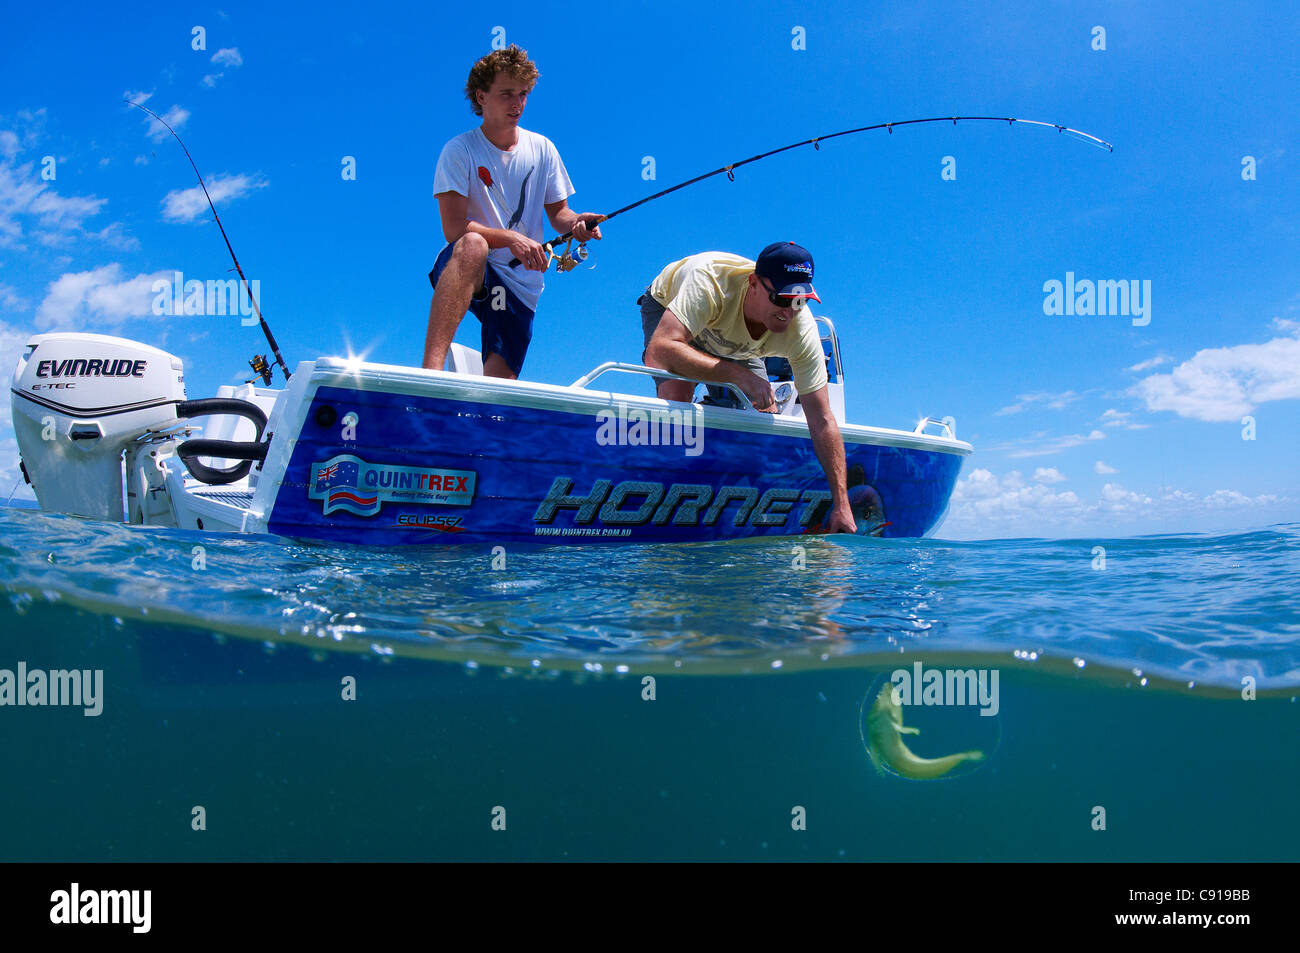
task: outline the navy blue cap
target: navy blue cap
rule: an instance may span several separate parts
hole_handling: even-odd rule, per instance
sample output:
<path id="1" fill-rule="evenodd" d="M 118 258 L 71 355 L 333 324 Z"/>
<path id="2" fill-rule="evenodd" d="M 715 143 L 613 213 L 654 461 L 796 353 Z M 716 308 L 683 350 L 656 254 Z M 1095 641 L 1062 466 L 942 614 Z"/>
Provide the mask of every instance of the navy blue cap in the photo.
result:
<path id="1" fill-rule="evenodd" d="M 755 273 L 770 282 L 776 295 L 809 297 L 820 303 L 820 299 L 812 288 L 813 270 L 813 260 L 810 252 L 792 242 L 778 242 L 765 247 L 756 260 Z"/>

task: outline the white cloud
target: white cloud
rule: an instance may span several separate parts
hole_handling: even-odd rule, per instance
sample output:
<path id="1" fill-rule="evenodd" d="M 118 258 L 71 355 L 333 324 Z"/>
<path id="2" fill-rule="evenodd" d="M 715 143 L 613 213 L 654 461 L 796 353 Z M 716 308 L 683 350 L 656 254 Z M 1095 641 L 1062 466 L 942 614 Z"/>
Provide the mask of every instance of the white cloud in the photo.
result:
<path id="1" fill-rule="evenodd" d="M 123 225 L 119 222 L 115 222 L 96 232 L 87 232 L 88 236 L 103 242 L 110 247 L 120 250 L 130 251 L 139 249 L 140 243 L 136 238 L 126 233 Z"/>
<path id="2" fill-rule="evenodd" d="M 1127 368 L 1129 372 L 1142 372 L 1172 361 L 1171 357 L 1164 355 L 1159 355 L 1155 357 L 1138 363 Z"/>
<path id="3" fill-rule="evenodd" d="M 989 469 L 977 468 L 967 475 L 964 479 L 960 479 L 954 489 L 954 498 L 967 499 L 982 499 L 996 496 L 999 491 L 999 482 Z"/>
<path id="4" fill-rule="evenodd" d="M 1272 318 L 1272 324 L 1275 329 L 1282 331 L 1300 331 L 1300 320 L 1278 317 Z"/>
<path id="5" fill-rule="evenodd" d="M 951 499 L 950 518 L 959 523 L 969 519 L 984 521 L 1046 510 L 1058 513 L 1070 513 L 1081 509 L 1082 505 L 1074 491 L 1058 493 L 1045 486 L 1026 486 L 1020 473 L 1014 470 L 1000 479 L 987 469 L 978 468 L 957 483 Z"/>
<path id="6" fill-rule="evenodd" d="M 46 107 L 34 111 L 20 110 L 15 114 L 13 128 L 0 131 L 0 156 L 8 160 L 13 160 L 19 152 L 33 147 L 42 138 L 47 112 Z M 6 121 L 4 116 L 0 116 L 0 122 Z"/>
<path id="7" fill-rule="evenodd" d="M 1037 404 L 1043 404 L 1052 409 L 1061 409 L 1080 398 L 1081 396 L 1072 391 L 1067 391 L 1059 394 L 1041 393 L 1018 395 L 1015 403 L 996 411 L 995 415 L 1004 415 L 1022 412 L 1031 406 Z"/>
<path id="8" fill-rule="evenodd" d="M 0 321 L 0 369 L 6 378 L 6 383 L 16 366 L 18 358 L 23 351 L 30 332 Z M 6 427 L 12 429 L 11 403 L 8 398 L 0 402 L 0 435 Z M 1 467 L 6 461 L 0 460 Z M 3 491 L 9 491 L 6 486 Z"/>
<path id="9" fill-rule="evenodd" d="M 66 234 L 79 232 L 84 220 L 97 214 L 107 201 L 90 196 L 61 196 L 46 181 L 40 180 L 31 161 L 18 167 L 0 160 L 0 246 L 20 247 L 24 231 L 23 218 L 34 219 L 36 224 L 55 236 L 55 243 Z"/>
<path id="10" fill-rule="evenodd" d="M 167 221 L 186 222 L 195 220 L 209 211 L 208 202 L 201 187 L 196 185 L 191 188 L 169 192 L 163 199 L 163 216 Z M 254 190 L 266 187 L 268 183 L 257 175 L 250 176 L 241 174 L 233 176 L 217 176 L 208 181 L 208 192 L 214 205 L 240 198 Z"/>
<path id="11" fill-rule="evenodd" d="M 135 91 L 137 92 L 128 91 L 123 92 L 123 99 L 131 103 L 138 105 L 142 105 L 149 100 L 153 96 L 153 92 Z"/>
<path id="12" fill-rule="evenodd" d="M 1120 485 L 1107 483 L 1103 487 L 1098 505 L 1099 509 L 1110 511 L 1124 511 L 1139 507 L 1150 506 L 1153 502 L 1151 497 L 1127 490 Z"/>
<path id="13" fill-rule="evenodd" d="M 1249 497 L 1235 490 L 1220 489 L 1204 497 L 1204 503 L 1211 506 L 1257 506 L 1281 502 L 1280 498 L 1271 494 L 1265 494 L 1254 497 Z"/>
<path id="14" fill-rule="evenodd" d="M 218 80 L 224 76 L 224 72 L 222 73 L 204 75 L 201 81 L 201 85 L 208 88 L 214 88 L 216 85 Z"/>
<path id="15" fill-rule="evenodd" d="M 1110 408 L 1105 411 L 1099 420 L 1105 427 L 1124 427 L 1131 430 L 1149 429 L 1150 424 L 1138 424 L 1130 422 L 1131 412 L 1123 412 Z"/>
<path id="16" fill-rule="evenodd" d="M 178 105 L 174 105 L 160 117 L 174 130 L 179 132 L 192 113 Z M 152 116 L 145 117 L 148 126 L 147 135 L 155 142 L 161 142 L 170 135 L 168 128 Z"/>
<path id="17" fill-rule="evenodd" d="M 211 56 L 211 62 L 221 66 L 239 67 L 243 64 L 243 60 L 238 48 L 221 48 Z"/>
<path id="18" fill-rule="evenodd" d="M 1099 459 L 1094 465 L 1094 473 L 1101 475 L 1110 475 L 1119 472 L 1116 468 L 1111 467 Z"/>
<path id="19" fill-rule="evenodd" d="M 29 302 L 20 296 L 12 286 L 0 282 L 0 311 L 13 312 L 26 310 L 29 306 Z M 0 363 L 0 370 L 4 370 L 4 365 Z"/>
<path id="20" fill-rule="evenodd" d="M 137 155 L 133 161 L 134 165 L 147 165 L 149 161 L 148 157 L 143 155 Z"/>
<path id="21" fill-rule="evenodd" d="M 1137 383 L 1133 390 L 1145 400 L 1148 409 L 1155 411 L 1167 410 L 1189 418 L 1210 422 L 1234 422 L 1253 411 L 1258 404 L 1271 401 L 1300 398 L 1300 337 L 1279 337 L 1264 343 L 1202 350 L 1167 374 L 1152 375 Z"/>
<path id="22" fill-rule="evenodd" d="M 1207 515 L 1231 511 L 1236 521 L 1295 517 L 1281 508 L 1298 502 L 1269 493 L 1251 497 L 1234 490 L 1220 490 L 1204 495 L 1170 489 L 1155 497 L 1107 482 L 1095 499 L 1085 499 L 1071 491 L 1059 492 L 1045 485 L 1027 485 L 1018 470 L 1000 477 L 985 468 L 977 468 L 959 480 L 952 495 L 950 511 L 939 535 L 952 538 L 988 538 L 1011 535 L 1114 536 L 1160 529 L 1199 528 L 1206 526 Z"/>
<path id="23" fill-rule="evenodd" d="M 31 201 L 28 211 L 38 216 L 41 225 L 48 228 L 65 229 L 78 227 L 85 218 L 96 215 L 108 201 L 90 196 L 60 196 L 52 190 L 43 188 Z"/>
<path id="24" fill-rule="evenodd" d="M 1106 435 L 1102 431 L 1094 429 L 1087 435 L 1077 434 L 1069 435 L 1053 439 L 1042 445 L 1035 447 L 1022 447 L 1018 449 L 1011 449 L 1013 445 L 1005 445 L 989 448 L 993 451 L 1006 451 L 1011 458 L 1022 458 L 1049 455 L 1094 441 L 1105 439 Z"/>
<path id="25" fill-rule="evenodd" d="M 1054 468 L 1044 468 L 1040 467 L 1035 470 L 1033 477 L 1034 481 L 1041 484 L 1051 484 L 1067 481 L 1067 477 Z"/>
<path id="26" fill-rule="evenodd" d="M 35 323 L 42 330 L 70 329 L 87 330 L 91 324 L 98 328 L 117 325 L 134 318 L 154 318 L 152 305 L 155 297 L 152 287 L 156 280 L 172 280 L 172 272 L 158 272 L 152 275 L 138 274 L 131 278 L 124 278 L 121 264 L 114 263 L 90 271 L 64 274 L 50 284 L 46 296 L 36 310 Z"/>

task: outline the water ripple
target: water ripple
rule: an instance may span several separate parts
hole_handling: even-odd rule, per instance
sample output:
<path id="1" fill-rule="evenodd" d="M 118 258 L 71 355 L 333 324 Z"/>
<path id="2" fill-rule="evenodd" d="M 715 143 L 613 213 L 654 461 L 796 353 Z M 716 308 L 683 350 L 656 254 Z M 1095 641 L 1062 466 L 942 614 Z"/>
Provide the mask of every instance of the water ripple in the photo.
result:
<path id="1" fill-rule="evenodd" d="M 637 665 L 760 671 L 829 661 L 856 663 L 920 651 L 992 656 L 1008 664 L 1074 664 L 1076 658 L 1107 669 L 1234 688 L 1249 674 L 1263 690 L 1300 686 L 1300 523 L 1229 535 L 1158 536 L 1111 540 L 1006 540 L 983 542 L 810 538 L 681 545 L 511 548 L 503 570 L 492 570 L 492 553 L 472 547 L 380 549 L 121 526 L 0 507 L 0 577 L 11 613 L 20 614 L 36 599 L 61 600 L 110 617 L 162 618 L 266 640 L 313 641 L 332 649 L 471 659 L 487 664 Z M 1093 569 L 1095 545 L 1106 546 L 1105 569 Z"/>

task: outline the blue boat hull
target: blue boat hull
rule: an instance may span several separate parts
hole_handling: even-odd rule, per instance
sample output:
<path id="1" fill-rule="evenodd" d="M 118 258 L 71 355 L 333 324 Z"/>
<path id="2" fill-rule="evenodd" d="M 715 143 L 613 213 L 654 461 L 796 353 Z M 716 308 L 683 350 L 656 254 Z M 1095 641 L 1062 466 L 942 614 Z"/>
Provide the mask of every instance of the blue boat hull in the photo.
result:
<path id="1" fill-rule="evenodd" d="M 700 427 L 694 445 L 651 443 L 633 427 L 608 440 L 613 423 L 587 412 L 335 386 L 320 386 L 312 396 L 268 514 L 267 530 L 278 535 L 370 544 L 687 542 L 817 533 L 830 505 L 826 479 L 807 433 L 759 432 L 722 426 Z M 846 433 L 850 496 L 861 533 L 914 538 L 929 534 L 943 518 L 961 466 L 962 454 L 861 441 Z"/>

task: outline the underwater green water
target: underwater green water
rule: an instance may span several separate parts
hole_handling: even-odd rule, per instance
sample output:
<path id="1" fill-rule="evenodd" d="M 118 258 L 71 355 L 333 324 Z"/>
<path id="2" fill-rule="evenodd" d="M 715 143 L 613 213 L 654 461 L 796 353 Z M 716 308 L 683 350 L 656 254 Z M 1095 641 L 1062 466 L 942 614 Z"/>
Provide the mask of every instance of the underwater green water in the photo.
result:
<path id="1" fill-rule="evenodd" d="M 152 534 L 26 512 L 1 511 L 0 668 L 102 670 L 102 713 L 88 718 L 78 706 L 0 705 L 0 860 L 1201 860 L 1300 860 L 1300 716 L 1296 614 L 1296 528 L 1236 536 L 1107 541 L 1114 576 L 1088 570 L 1090 543 L 1065 541 L 933 542 L 809 546 L 806 569 L 790 570 L 787 543 L 521 552 L 506 575 L 441 551 L 396 553 L 184 534 Z M 977 706 L 908 706 L 906 746 L 920 757 L 979 747 L 985 760 L 936 780 L 913 780 L 872 767 L 863 715 L 888 675 L 922 667 L 997 671 L 997 715 L 979 716 Z M 1187 574 L 1210 575 L 1220 570 L 1241 577 L 1213 600 Z M 1253 673 L 1258 697 L 1242 698 L 1242 673 Z M 208 569 L 193 569 L 192 546 L 205 545 Z M 1145 563 L 1126 580 L 1125 561 Z"/>

